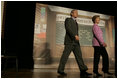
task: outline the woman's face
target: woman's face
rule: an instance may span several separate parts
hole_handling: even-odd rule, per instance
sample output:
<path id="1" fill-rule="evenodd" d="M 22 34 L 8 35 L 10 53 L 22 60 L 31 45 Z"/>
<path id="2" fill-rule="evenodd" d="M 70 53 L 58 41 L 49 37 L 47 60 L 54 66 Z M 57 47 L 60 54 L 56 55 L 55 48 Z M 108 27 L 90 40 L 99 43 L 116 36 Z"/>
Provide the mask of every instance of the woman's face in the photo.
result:
<path id="1" fill-rule="evenodd" d="M 95 20 L 95 23 L 99 24 L 100 20 L 100 18 L 98 16 Z"/>

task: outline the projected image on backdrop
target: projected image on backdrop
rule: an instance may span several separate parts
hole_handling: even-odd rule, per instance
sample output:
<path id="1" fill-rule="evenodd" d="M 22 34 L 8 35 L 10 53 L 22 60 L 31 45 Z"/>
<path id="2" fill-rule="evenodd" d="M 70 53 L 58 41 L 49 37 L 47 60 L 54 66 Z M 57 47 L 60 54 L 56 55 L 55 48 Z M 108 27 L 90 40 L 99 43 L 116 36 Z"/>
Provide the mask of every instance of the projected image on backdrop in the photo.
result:
<path id="1" fill-rule="evenodd" d="M 57 68 L 59 63 L 60 58 L 63 52 L 64 46 L 65 30 L 64 22 L 67 17 L 70 17 L 70 13 L 72 9 L 70 8 L 61 7 L 57 6 L 48 5 L 37 3 L 36 5 L 35 20 L 34 39 L 34 51 L 33 55 L 34 61 L 34 68 Z M 92 37 L 93 39 L 92 29 L 93 23 L 91 19 L 92 19 L 92 16 L 96 15 L 100 15 L 101 20 L 100 21 L 99 25 L 103 32 L 103 35 L 104 39 L 108 46 L 107 49 L 108 52 L 110 57 L 110 68 L 115 68 L 113 67 L 114 65 L 114 40 L 115 36 L 114 29 L 114 20 L 113 22 L 114 17 L 109 15 L 106 15 L 98 13 L 86 11 L 80 10 L 78 10 L 79 17 L 77 18 L 77 22 L 79 27 L 78 34 L 79 32 L 80 43 L 82 51 L 83 58 L 85 62 L 89 68 L 92 68 L 93 60 L 93 55 L 94 51 L 92 45 Z M 78 68 L 78 67 L 75 60 L 74 61 L 74 56 L 72 52 L 67 63 L 66 68 Z M 102 67 L 101 65 L 99 66 Z M 101 64 L 101 62 L 99 63 Z"/>

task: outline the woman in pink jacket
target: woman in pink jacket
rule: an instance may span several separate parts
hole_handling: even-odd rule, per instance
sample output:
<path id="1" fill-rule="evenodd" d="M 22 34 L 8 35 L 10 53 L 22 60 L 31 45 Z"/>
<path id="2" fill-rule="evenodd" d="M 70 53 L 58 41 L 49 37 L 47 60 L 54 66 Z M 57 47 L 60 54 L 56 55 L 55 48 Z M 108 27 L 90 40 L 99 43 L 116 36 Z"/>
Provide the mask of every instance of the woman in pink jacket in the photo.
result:
<path id="1" fill-rule="evenodd" d="M 98 15 L 96 15 L 92 17 L 92 20 L 94 24 L 92 28 L 93 34 L 93 41 L 92 41 L 94 49 L 94 61 L 93 70 L 94 74 L 98 76 L 102 76 L 103 75 L 99 73 L 98 70 L 98 66 L 100 58 L 101 55 L 102 57 L 102 71 L 106 74 L 111 75 L 113 74 L 109 72 L 109 60 L 107 52 L 105 47 L 107 47 L 107 44 L 104 42 L 103 37 L 103 33 L 101 29 L 98 25 L 100 21 L 100 16 Z"/>

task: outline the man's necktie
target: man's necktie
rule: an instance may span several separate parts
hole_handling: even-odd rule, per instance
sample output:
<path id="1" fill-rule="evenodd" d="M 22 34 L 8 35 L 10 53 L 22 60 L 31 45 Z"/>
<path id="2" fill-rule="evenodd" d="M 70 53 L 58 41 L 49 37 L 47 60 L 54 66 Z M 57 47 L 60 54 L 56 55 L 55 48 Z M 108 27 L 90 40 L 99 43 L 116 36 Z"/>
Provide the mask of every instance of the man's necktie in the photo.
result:
<path id="1" fill-rule="evenodd" d="M 77 30 L 78 32 L 78 24 L 76 20 L 75 19 Z"/>
<path id="2" fill-rule="evenodd" d="M 78 31 L 78 24 L 76 20 L 75 20 L 77 28 Z"/>

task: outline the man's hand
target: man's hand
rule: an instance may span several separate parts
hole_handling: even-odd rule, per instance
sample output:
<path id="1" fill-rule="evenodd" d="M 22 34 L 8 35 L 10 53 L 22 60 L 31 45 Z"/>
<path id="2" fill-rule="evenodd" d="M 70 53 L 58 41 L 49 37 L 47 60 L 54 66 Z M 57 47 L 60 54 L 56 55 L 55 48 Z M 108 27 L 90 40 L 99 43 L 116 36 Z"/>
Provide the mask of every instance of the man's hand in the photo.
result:
<path id="1" fill-rule="evenodd" d="M 79 36 L 77 34 L 75 37 L 76 40 L 79 40 Z"/>
<path id="2" fill-rule="evenodd" d="M 102 46 L 107 47 L 107 44 L 105 43 L 102 44 L 104 45 Z"/>

